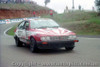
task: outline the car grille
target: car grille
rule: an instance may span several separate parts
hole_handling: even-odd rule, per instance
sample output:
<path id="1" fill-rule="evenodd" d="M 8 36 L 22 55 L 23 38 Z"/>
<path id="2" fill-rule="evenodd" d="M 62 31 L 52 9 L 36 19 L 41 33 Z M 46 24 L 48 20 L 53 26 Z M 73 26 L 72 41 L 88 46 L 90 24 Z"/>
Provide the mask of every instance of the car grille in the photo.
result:
<path id="1" fill-rule="evenodd" d="M 56 41 L 60 41 L 58 40 L 63 41 L 68 40 L 68 36 L 54 36 L 49 38 L 51 39 L 49 40 Z"/>

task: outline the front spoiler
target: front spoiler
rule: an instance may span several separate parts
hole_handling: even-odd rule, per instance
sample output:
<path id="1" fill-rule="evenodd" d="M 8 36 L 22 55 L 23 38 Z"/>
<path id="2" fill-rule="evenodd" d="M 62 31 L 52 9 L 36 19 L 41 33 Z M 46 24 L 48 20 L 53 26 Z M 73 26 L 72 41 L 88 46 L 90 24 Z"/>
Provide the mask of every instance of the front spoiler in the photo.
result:
<path id="1" fill-rule="evenodd" d="M 42 41 L 37 41 L 37 44 L 38 48 L 43 49 L 52 49 L 65 47 L 74 47 L 75 46 L 74 43 L 76 42 L 72 41 L 55 41 L 49 42 L 51 41 L 46 42 Z"/>

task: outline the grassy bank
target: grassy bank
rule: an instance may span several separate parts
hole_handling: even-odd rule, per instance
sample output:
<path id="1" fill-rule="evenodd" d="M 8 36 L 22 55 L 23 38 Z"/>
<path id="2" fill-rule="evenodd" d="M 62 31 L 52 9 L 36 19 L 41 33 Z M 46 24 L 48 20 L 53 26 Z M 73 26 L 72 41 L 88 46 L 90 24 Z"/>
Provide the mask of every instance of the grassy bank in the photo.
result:
<path id="1" fill-rule="evenodd" d="M 100 17 L 94 17 L 96 18 L 92 18 L 86 21 L 80 21 L 82 22 L 68 24 L 66 23 L 62 25 L 62 26 L 71 30 L 75 32 L 79 35 L 100 35 Z"/>
<path id="2" fill-rule="evenodd" d="M 95 17 L 88 20 L 89 24 L 90 23 L 100 24 L 100 16 L 96 17 Z"/>
<path id="3" fill-rule="evenodd" d="M 58 14 L 54 14 L 53 17 L 49 15 L 43 16 L 41 16 L 45 18 L 49 18 L 53 19 L 58 22 L 63 23 L 75 21 L 88 20 L 92 18 L 97 16 L 97 13 L 96 12 L 92 12 L 78 11 L 73 11 L 75 12 L 70 11 L 69 13 Z"/>

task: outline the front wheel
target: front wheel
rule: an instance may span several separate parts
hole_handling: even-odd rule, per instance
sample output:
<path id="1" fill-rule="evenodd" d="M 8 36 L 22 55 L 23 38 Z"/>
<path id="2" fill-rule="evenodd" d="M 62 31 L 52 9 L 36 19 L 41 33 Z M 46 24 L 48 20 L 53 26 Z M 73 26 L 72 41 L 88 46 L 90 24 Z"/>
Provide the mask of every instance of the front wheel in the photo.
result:
<path id="1" fill-rule="evenodd" d="M 73 50 L 75 48 L 73 47 L 65 47 L 66 50 Z"/>
<path id="2" fill-rule="evenodd" d="M 69 46 L 65 46 L 65 49 L 68 50 L 73 50 L 74 48 L 74 42 L 72 43 L 67 44 L 71 46 L 67 47 Z"/>
<path id="3" fill-rule="evenodd" d="M 18 47 L 22 47 L 23 45 L 23 44 L 19 39 L 17 36 L 15 39 L 16 46 Z"/>
<path id="4" fill-rule="evenodd" d="M 38 50 L 38 48 L 36 42 L 34 38 L 31 38 L 30 41 L 31 41 L 30 46 L 30 50 L 33 54 L 33 52 L 37 52 Z"/>

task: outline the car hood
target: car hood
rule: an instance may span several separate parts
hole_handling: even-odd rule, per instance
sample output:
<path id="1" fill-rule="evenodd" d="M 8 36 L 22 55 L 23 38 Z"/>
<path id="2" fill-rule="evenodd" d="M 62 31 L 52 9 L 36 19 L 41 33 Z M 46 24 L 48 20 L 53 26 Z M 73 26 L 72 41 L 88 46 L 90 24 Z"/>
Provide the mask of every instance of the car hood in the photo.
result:
<path id="1" fill-rule="evenodd" d="M 75 35 L 75 33 L 67 29 L 61 28 L 44 28 L 42 29 L 31 29 L 31 32 L 34 32 L 39 35 L 44 35 L 47 36 L 45 35 L 50 36 L 55 36 L 68 35 Z"/>

